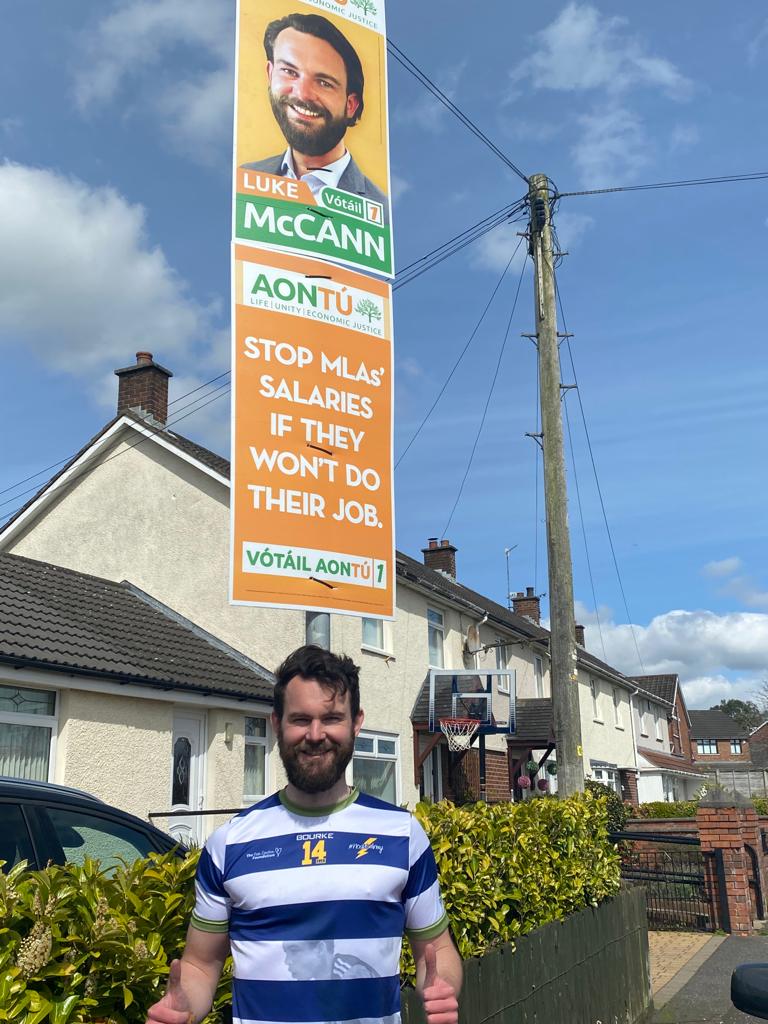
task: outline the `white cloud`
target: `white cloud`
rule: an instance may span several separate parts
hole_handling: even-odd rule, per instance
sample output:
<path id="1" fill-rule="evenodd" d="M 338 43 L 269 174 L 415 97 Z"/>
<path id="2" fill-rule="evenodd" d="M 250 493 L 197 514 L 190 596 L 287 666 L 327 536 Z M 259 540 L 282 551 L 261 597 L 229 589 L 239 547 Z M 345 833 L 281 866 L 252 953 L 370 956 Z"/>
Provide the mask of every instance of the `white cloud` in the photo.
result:
<path id="1" fill-rule="evenodd" d="M 106 14 L 84 38 L 83 51 L 75 72 L 75 95 L 79 108 L 85 112 L 109 104 L 131 85 L 133 102 L 154 110 L 175 143 L 201 162 L 210 163 L 212 149 L 231 133 L 232 111 L 233 7 L 218 0 L 125 0 Z M 180 47 L 193 48 L 205 59 L 196 77 L 180 79 L 167 76 L 166 61 Z M 150 69 L 155 72 L 153 80 L 142 82 Z"/>
<path id="2" fill-rule="evenodd" d="M 606 107 L 596 108 L 590 113 L 579 116 L 576 120 L 583 132 L 571 151 L 574 162 L 580 173 L 581 180 L 593 188 L 616 185 L 631 179 L 649 162 L 651 146 L 647 138 L 640 118 L 629 109 L 619 105 L 611 104 Z"/>
<path id="3" fill-rule="evenodd" d="M 391 175 L 391 189 L 393 202 L 397 203 L 404 194 L 412 188 L 411 182 L 394 172 Z"/>
<path id="4" fill-rule="evenodd" d="M 504 270 L 521 240 L 516 233 L 522 229 L 520 224 L 513 224 L 505 223 L 489 232 L 470 247 L 470 262 L 476 268 L 500 272 Z M 526 257 L 527 251 L 524 240 L 510 268 L 510 272 L 519 271 Z"/>
<path id="5" fill-rule="evenodd" d="M 768 21 L 766 21 L 762 27 L 750 41 L 747 48 L 748 61 L 751 66 L 757 63 L 768 42 Z"/>
<path id="6" fill-rule="evenodd" d="M 762 681 L 762 677 L 748 676 L 740 677 L 734 680 L 721 675 L 713 676 L 700 676 L 681 683 L 688 708 L 706 709 L 725 699 L 731 699 L 752 700 Z"/>
<path id="7" fill-rule="evenodd" d="M 600 608 L 600 624 L 605 654 L 601 645 L 596 615 L 577 601 L 576 618 L 585 625 L 587 648 L 627 675 L 677 673 L 685 685 L 697 683 L 699 694 L 706 694 L 716 684 L 723 690 L 726 684 L 736 688 L 740 693 L 752 691 L 768 671 L 768 615 L 754 612 L 732 612 L 720 614 L 706 610 L 673 610 L 654 617 L 647 626 L 615 623 L 610 609 Z"/>
<path id="8" fill-rule="evenodd" d="M 671 150 L 676 151 L 687 149 L 697 144 L 700 140 L 700 133 L 698 128 L 694 125 L 686 123 L 681 123 L 674 127 L 670 136 L 669 146 Z"/>
<path id="9" fill-rule="evenodd" d="M 711 561 L 703 567 L 702 572 L 705 575 L 714 578 L 728 577 L 740 570 L 742 566 L 742 562 L 740 558 L 736 556 L 733 556 L 720 560 Z"/>
<path id="10" fill-rule="evenodd" d="M 691 94 L 692 84 L 668 59 L 648 53 L 642 40 L 629 32 L 626 18 L 604 16 L 593 5 L 573 3 L 568 4 L 552 23 L 536 34 L 537 48 L 510 73 L 513 86 L 525 80 L 530 81 L 534 88 L 567 91 L 604 90 L 615 95 L 633 87 L 644 86 L 660 89 L 674 99 L 685 99 Z"/>
<path id="11" fill-rule="evenodd" d="M 145 210 L 110 188 L 94 188 L 51 171 L 9 163 L 0 164 L 0 220 L 3 224 L 4 245 L 0 251 L 0 344 L 24 344 L 49 368 L 88 376 L 126 364 L 136 349 L 154 347 L 160 361 L 201 344 L 210 333 L 210 312 L 192 299 L 186 284 L 147 236 Z"/>

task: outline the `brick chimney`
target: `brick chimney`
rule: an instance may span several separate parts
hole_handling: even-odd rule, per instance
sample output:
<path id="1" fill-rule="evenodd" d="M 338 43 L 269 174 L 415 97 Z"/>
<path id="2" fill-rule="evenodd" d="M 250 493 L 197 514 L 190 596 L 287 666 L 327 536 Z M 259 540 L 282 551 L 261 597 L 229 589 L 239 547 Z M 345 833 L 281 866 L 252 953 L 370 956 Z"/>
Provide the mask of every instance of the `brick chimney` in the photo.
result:
<path id="1" fill-rule="evenodd" d="M 534 594 L 534 587 L 528 587 L 525 593 L 521 592 L 516 593 L 513 597 L 513 609 L 515 613 L 531 620 L 537 624 L 540 624 L 540 597 Z"/>
<path id="2" fill-rule="evenodd" d="M 575 639 L 578 646 L 585 647 L 585 629 L 584 625 L 576 623 L 575 626 Z"/>
<path id="3" fill-rule="evenodd" d="M 425 565 L 448 576 L 452 579 L 456 580 L 456 556 L 457 548 L 450 543 L 447 539 L 429 538 L 427 547 L 422 550 Z"/>
<path id="4" fill-rule="evenodd" d="M 167 423 L 168 409 L 168 379 L 173 376 L 172 372 L 154 362 L 152 352 L 136 352 L 136 365 L 115 370 L 119 383 L 117 415 L 130 411 L 144 417 L 149 417 L 163 426 Z"/>

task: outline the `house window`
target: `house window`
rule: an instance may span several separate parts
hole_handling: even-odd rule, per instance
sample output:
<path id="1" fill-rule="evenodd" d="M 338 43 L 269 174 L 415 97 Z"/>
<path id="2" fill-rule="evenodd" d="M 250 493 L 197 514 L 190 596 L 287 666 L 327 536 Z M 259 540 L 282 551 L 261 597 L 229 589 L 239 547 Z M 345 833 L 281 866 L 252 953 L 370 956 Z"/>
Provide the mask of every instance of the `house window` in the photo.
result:
<path id="1" fill-rule="evenodd" d="M 592 775 L 594 780 L 608 786 L 621 795 L 620 783 L 618 769 L 613 767 L 603 766 L 597 767 L 592 764 L 591 769 Z"/>
<path id="2" fill-rule="evenodd" d="M 326 650 L 330 650 L 330 614 L 326 612 L 306 612 L 305 637 L 306 643 L 316 645 Z"/>
<path id="3" fill-rule="evenodd" d="M 643 703 L 643 709 L 641 713 L 641 735 L 645 736 L 649 736 L 649 732 L 651 719 L 651 708 L 650 701 L 646 700 Z"/>
<path id="4" fill-rule="evenodd" d="M 599 688 L 595 680 L 590 680 L 590 690 L 592 701 L 592 705 L 593 717 L 595 721 L 602 721 L 599 710 Z"/>
<path id="5" fill-rule="evenodd" d="M 384 620 L 365 617 L 362 620 L 362 642 L 363 646 L 370 647 L 379 650 L 385 650 L 384 631 Z"/>
<path id="6" fill-rule="evenodd" d="M 52 744 L 56 729 L 56 695 L 54 691 L 28 689 L 11 686 L 0 686 L 0 775 L 32 780 L 45 781 L 49 780 Z"/>
<path id="7" fill-rule="evenodd" d="M 543 662 L 540 656 L 534 656 L 534 668 L 535 690 L 537 697 L 544 697 L 543 669 Z"/>
<path id="8" fill-rule="evenodd" d="M 361 732 L 355 740 L 352 768 L 353 782 L 362 792 L 377 797 L 394 804 L 398 802 L 397 766 L 398 762 L 398 738 L 369 732 Z"/>
<path id="9" fill-rule="evenodd" d="M 243 796 L 246 800 L 262 797 L 266 793 L 267 727 L 266 719 L 261 717 L 245 717 L 244 773 Z"/>
<path id="10" fill-rule="evenodd" d="M 731 740 L 730 745 L 731 755 L 738 755 L 742 753 L 742 740 Z"/>
<path id="11" fill-rule="evenodd" d="M 663 742 L 663 719 L 661 714 L 655 714 L 656 740 L 659 742 Z"/>
<path id="12" fill-rule="evenodd" d="M 442 613 L 432 609 L 427 609 L 428 633 L 428 642 L 429 662 L 430 666 L 438 668 L 444 667 L 444 621 Z"/>
<path id="13" fill-rule="evenodd" d="M 503 638 L 497 636 L 496 641 L 497 645 L 495 649 L 496 653 L 496 668 L 501 671 L 506 671 L 508 663 L 507 648 L 503 642 Z M 510 693 L 510 681 L 509 676 L 500 676 L 497 683 L 498 693 L 506 695 Z"/>
<path id="14" fill-rule="evenodd" d="M 718 754 L 717 743 L 717 739 L 701 739 L 697 740 L 697 751 L 699 755 L 712 754 Z"/>
<path id="15" fill-rule="evenodd" d="M 623 728 L 620 693 L 618 687 L 612 687 L 612 697 L 614 713 L 614 723 L 617 728 Z"/>

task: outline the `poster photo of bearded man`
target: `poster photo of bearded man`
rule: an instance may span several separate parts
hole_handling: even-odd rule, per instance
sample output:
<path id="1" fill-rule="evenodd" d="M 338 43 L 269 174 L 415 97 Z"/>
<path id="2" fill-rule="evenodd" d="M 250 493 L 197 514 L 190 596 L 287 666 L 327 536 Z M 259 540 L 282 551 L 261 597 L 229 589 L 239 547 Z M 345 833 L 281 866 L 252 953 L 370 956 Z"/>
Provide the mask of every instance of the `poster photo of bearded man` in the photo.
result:
<path id="1" fill-rule="evenodd" d="M 386 236 L 387 248 L 391 250 L 391 232 L 384 1 L 359 3 L 355 0 L 239 0 L 237 90 L 235 125 L 236 194 L 258 193 L 263 203 L 292 201 L 316 207 L 337 221 L 339 239 L 342 225 L 352 230 L 361 225 Z M 249 239 L 247 229 L 257 222 L 259 227 L 274 227 L 271 218 L 251 211 L 248 222 L 244 213 L 241 232 L 235 212 L 235 234 L 240 241 L 276 242 L 262 233 Z M 279 247 L 308 255 L 327 253 L 302 243 L 303 235 L 313 233 L 304 221 L 300 231 L 286 230 L 295 240 L 294 244 L 278 242 Z M 272 183 L 267 176 L 294 183 L 293 187 Z"/>

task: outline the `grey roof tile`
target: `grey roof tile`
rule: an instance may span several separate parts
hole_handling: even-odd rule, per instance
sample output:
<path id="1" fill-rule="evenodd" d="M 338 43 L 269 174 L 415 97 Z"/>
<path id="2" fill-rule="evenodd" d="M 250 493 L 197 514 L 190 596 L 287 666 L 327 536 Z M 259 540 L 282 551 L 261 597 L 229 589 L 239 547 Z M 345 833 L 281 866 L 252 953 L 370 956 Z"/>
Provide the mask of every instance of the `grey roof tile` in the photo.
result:
<path id="1" fill-rule="evenodd" d="M 272 703 L 273 674 L 129 584 L 115 582 L 16 555 L 0 554 L 0 659 L 7 663 L 30 664 L 97 674 L 126 681 Z"/>
<path id="2" fill-rule="evenodd" d="M 739 725 L 722 711 L 718 709 L 712 710 L 693 710 L 689 711 L 691 726 L 690 734 L 693 739 L 726 739 L 749 738 L 749 730 Z"/>

